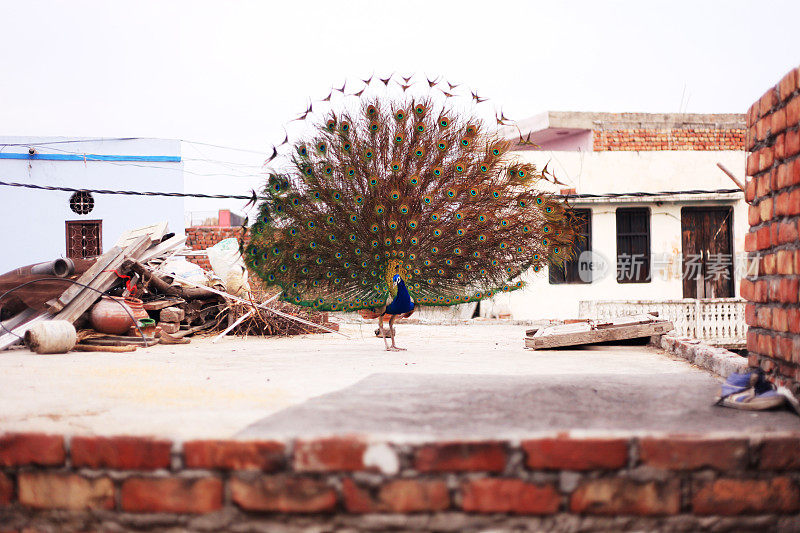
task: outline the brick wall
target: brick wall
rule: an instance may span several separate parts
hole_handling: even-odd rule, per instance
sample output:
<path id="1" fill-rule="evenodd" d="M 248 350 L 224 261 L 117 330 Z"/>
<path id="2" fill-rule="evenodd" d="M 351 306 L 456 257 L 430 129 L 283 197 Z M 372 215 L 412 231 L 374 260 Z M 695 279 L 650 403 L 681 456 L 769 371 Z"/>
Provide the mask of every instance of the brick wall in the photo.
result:
<path id="1" fill-rule="evenodd" d="M 750 231 L 745 237 L 745 249 L 759 262 L 758 275 L 741 281 L 741 295 L 748 300 L 746 319 L 749 326 L 747 344 L 751 366 L 759 366 L 771 375 L 775 381 L 788 386 L 797 394 L 800 390 L 800 296 L 800 240 L 798 236 L 800 220 L 800 68 L 787 74 L 776 86 L 770 88 L 749 110 L 747 116 L 747 175 L 752 177 L 746 184 L 745 198 L 750 204 L 749 213 Z"/>
<path id="2" fill-rule="evenodd" d="M 0 525 L 4 531 L 38 530 L 81 531 L 149 528 L 191 530 L 265 530 L 319 526 L 372 530 L 394 527 L 409 530 L 463 531 L 484 528 L 503 530 L 525 526 L 529 529 L 614 530 L 733 530 L 737 529 L 794 530 L 800 525 L 800 433 L 741 437 L 643 436 L 572 437 L 567 434 L 527 440 L 396 444 L 346 437 L 283 441 L 192 441 L 181 443 L 137 437 L 70 437 L 35 434 L 0 435 Z"/>
<path id="3" fill-rule="evenodd" d="M 641 129 L 617 129 L 611 130 L 599 129 L 593 130 L 593 151 L 645 151 L 678 150 L 700 151 L 745 150 L 745 129 L 721 129 L 708 127 L 704 128 Z"/>
<path id="4" fill-rule="evenodd" d="M 203 226 L 187 227 L 185 231 L 187 237 L 186 246 L 194 250 L 203 250 L 214 245 L 222 240 L 230 237 L 239 238 L 243 231 L 241 227 Z M 189 255 L 187 259 L 207 270 L 212 269 L 206 256 L 193 256 Z"/>

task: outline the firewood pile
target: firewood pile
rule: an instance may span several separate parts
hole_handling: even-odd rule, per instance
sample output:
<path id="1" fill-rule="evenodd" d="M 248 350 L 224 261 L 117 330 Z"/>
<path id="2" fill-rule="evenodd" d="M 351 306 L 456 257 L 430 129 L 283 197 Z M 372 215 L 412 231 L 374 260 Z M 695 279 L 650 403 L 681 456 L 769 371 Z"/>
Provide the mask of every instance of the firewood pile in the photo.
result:
<path id="1" fill-rule="evenodd" d="M 86 351 L 129 351 L 159 343 L 168 344 L 188 343 L 191 336 L 214 336 L 213 343 L 225 335 L 276 336 L 338 331 L 338 324 L 328 322 L 327 313 L 318 313 L 277 301 L 279 293 L 268 292 L 259 287 L 252 288 L 243 264 L 232 260 L 225 264 L 226 280 L 187 261 L 183 256 L 199 252 L 185 248 L 185 238 L 166 233 L 166 222 L 125 233 L 114 247 L 99 257 L 74 261 L 66 259 L 21 268 L 0 276 L 0 350 L 19 344 L 24 338 L 29 347 L 53 346 L 51 331 L 65 332 L 64 324 L 71 324 L 75 333 L 52 352 L 39 353 L 62 353 L 70 349 Z"/>

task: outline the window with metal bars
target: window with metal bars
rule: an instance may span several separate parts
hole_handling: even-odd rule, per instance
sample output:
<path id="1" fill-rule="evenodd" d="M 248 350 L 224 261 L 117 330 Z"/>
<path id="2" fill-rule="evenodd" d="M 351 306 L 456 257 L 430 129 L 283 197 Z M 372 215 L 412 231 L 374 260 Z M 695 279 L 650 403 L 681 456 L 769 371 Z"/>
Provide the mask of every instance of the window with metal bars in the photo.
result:
<path id="1" fill-rule="evenodd" d="M 650 208 L 619 208 L 616 212 L 617 242 L 617 283 L 646 283 L 651 281 L 650 232 Z"/>
<path id="2" fill-rule="evenodd" d="M 574 252 L 571 259 L 556 263 L 551 260 L 548 270 L 550 284 L 580 284 L 591 283 L 591 272 L 587 271 L 581 274 L 579 267 L 579 258 L 582 252 L 591 250 L 591 209 L 572 209 L 572 215 L 577 219 L 577 237 L 573 246 Z"/>

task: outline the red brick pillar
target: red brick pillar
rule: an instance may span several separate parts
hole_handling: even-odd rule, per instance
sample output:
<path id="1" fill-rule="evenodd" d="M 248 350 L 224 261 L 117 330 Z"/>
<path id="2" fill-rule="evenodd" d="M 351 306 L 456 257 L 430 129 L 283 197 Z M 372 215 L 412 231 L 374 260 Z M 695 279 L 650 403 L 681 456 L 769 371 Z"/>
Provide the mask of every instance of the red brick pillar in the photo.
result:
<path id="1" fill-rule="evenodd" d="M 751 366 L 761 366 L 777 382 L 788 386 L 797 394 L 800 390 L 800 308 L 798 304 L 800 279 L 800 182 L 800 69 L 791 70 L 776 86 L 770 88 L 749 110 L 747 116 L 747 175 L 752 177 L 747 183 L 745 197 L 750 206 L 749 211 L 750 230 L 745 239 L 745 248 L 758 262 L 758 275 L 741 280 L 741 295 L 748 300 L 746 318 L 749 327 L 747 341 Z"/>

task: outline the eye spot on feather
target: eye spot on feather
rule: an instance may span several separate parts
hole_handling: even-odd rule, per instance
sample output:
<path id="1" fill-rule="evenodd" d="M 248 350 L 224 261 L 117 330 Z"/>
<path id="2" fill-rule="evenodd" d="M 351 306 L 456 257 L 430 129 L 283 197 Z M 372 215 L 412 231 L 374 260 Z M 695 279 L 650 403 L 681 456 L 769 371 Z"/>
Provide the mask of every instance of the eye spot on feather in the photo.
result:
<path id="1" fill-rule="evenodd" d="M 445 260 L 446 265 L 451 266 L 453 264 L 452 260 L 448 258 L 448 259 Z"/>
<path id="2" fill-rule="evenodd" d="M 384 213 L 385 211 L 385 209 L 383 205 L 380 204 L 376 206 L 375 210 L 376 214 L 380 215 Z"/>
<path id="3" fill-rule="evenodd" d="M 423 149 L 421 148 L 417 148 L 414 153 L 415 157 L 420 158 L 422 158 L 423 157 L 425 153 Z"/>
<path id="4" fill-rule="evenodd" d="M 404 142 L 405 138 L 403 134 L 397 134 L 394 139 L 394 141 L 396 144 L 400 144 Z"/>
<path id="5" fill-rule="evenodd" d="M 435 167 L 433 170 L 433 175 L 439 177 L 443 173 L 442 169 L 439 167 Z"/>
<path id="6" fill-rule="evenodd" d="M 412 237 L 410 241 L 412 245 L 416 245 L 418 244 L 418 240 L 416 237 Z M 416 223 L 414 223 L 414 225 L 412 229 L 415 228 L 416 228 Z M 409 224 L 410 226 L 412 225 L 410 224 Z"/>
<path id="7" fill-rule="evenodd" d="M 423 124 L 418 124 L 416 127 L 416 131 L 420 133 L 424 133 L 425 131 L 425 125 Z"/>
<path id="8" fill-rule="evenodd" d="M 390 221 L 389 226 L 389 228 L 393 230 L 397 229 L 398 225 L 396 221 Z"/>
<path id="9" fill-rule="evenodd" d="M 350 152 L 352 146 L 349 142 L 345 142 L 344 144 L 343 142 L 343 148 L 346 152 Z"/>
<path id="10" fill-rule="evenodd" d="M 417 185 L 419 181 L 418 177 L 416 176 L 411 176 L 409 180 L 409 183 L 412 185 Z"/>
<path id="11" fill-rule="evenodd" d="M 304 146 L 306 145 L 299 145 L 297 149 L 298 152 L 300 156 L 305 157 L 308 155 L 307 148 Z"/>
<path id="12" fill-rule="evenodd" d="M 399 111 L 395 113 L 394 118 L 399 122 L 405 120 L 406 116 L 404 112 L 403 111 Z"/>
<path id="13" fill-rule="evenodd" d="M 441 231 L 438 229 L 434 229 L 433 234 L 437 237 L 441 236 Z"/>
<path id="14" fill-rule="evenodd" d="M 370 228 L 372 232 L 375 232 L 375 234 L 378 230 L 378 226 L 377 224 L 373 224 Z"/>
<path id="15" fill-rule="evenodd" d="M 378 131 L 379 127 L 379 123 L 376 121 L 372 121 L 369 126 L 369 130 L 371 133 L 375 133 Z"/>
<path id="16" fill-rule="evenodd" d="M 465 138 L 460 141 L 460 144 L 464 147 L 468 147 L 470 143 L 470 141 L 469 140 Z"/>
<path id="17" fill-rule="evenodd" d="M 376 106 L 372 105 L 369 105 L 367 108 L 367 115 L 372 116 L 376 115 L 377 114 L 377 110 Z"/>
<path id="18" fill-rule="evenodd" d="M 480 252 L 478 251 L 474 251 L 472 255 L 476 258 L 480 258 L 481 256 Z"/>
<path id="19" fill-rule="evenodd" d="M 414 108 L 414 112 L 417 117 L 422 117 L 424 116 L 426 112 L 426 108 L 425 106 L 421 104 L 417 104 Z"/>
<path id="20" fill-rule="evenodd" d="M 328 130 L 329 131 L 333 132 L 335 128 L 336 124 L 336 122 L 335 120 L 331 118 L 332 119 L 328 119 L 326 123 L 326 127 Z"/>
<path id="21" fill-rule="evenodd" d="M 376 186 L 378 182 L 376 178 L 375 179 L 374 177 L 369 180 L 370 186 Z"/>
<path id="22" fill-rule="evenodd" d="M 349 133 L 350 127 L 349 123 L 345 122 L 342 122 L 340 126 L 340 132 L 345 135 Z"/>
<path id="23" fill-rule="evenodd" d="M 359 196 L 361 195 L 355 197 L 355 200 L 358 205 L 360 205 L 362 204 L 364 200 L 363 196 Z"/>
<path id="24" fill-rule="evenodd" d="M 392 171 L 396 172 L 400 170 L 400 164 L 397 162 L 392 162 L 390 167 Z"/>
<path id="25" fill-rule="evenodd" d="M 317 148 L 318 152 L 323 153 L 325 153 L 327 148 L 327 146 L 325 142 L 321 142 L 317 144 Z"/>
<path id="26" fill-rule="evenodd" d="M 424 196 L 423 197 L 423 201 L 425 204 L 429 204 L 432 202 L 432 198 L 430 196 L 426 195 Z"/>
<path id="27" fill-rule="evenodd" d="M 433 213 L 432 215 L 431 213 L 431 220 L 435 222 L 439 220 L 440 218 L 438 214 L 437 213 Z"/>
<path id="28" fill-rule="evenodd" d="M 406 205 L 401 205 L 399 210 L 401 214 L 407 214 L 409 210 L 408 206 Z"/>

